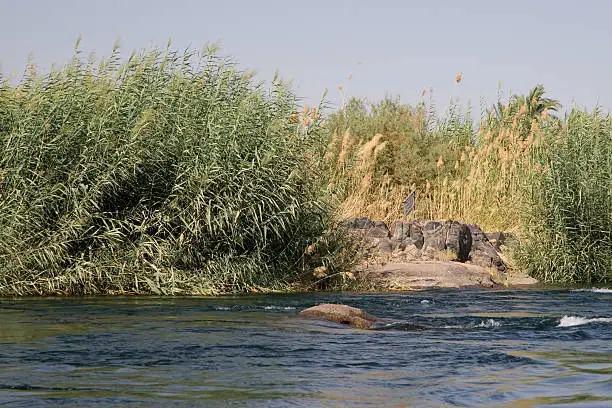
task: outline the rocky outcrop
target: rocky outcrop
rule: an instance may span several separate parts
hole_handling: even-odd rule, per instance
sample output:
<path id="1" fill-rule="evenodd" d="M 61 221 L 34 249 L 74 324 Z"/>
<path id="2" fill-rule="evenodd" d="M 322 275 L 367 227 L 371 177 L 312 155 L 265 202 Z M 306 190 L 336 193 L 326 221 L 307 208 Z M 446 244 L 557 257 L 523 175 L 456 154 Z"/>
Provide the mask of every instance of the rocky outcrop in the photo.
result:
<path id="1" fill-rule="evenodd" d="M 486 234 L 480 227 L 452 220 L 438 221 L 423 220 L 403 221 L 394 221 L 388 229 L 385 223 L 364 218 L 345 220 L 344 225 L 355 234 L 360 241 L 363 254 L 363 262 L 354 271 L 356 276 L 361 278 L 374 289 L 406 290 L 418 288 L 441 287 L 455 288 L 475 286 L 514 285 L 519 286 L 536 284 L 537 281 L 517 271 L 508 274 L 502 251 L 512 238 L 509 234 L 501 232 Z"/>
<path id="2" fill-rule="evenodd" d="M 394 221 L 389 229 L 384 222 L 371 220 L 367 218 L 358 218 L 345 221 L 347 227 L 362 237 L 362 249 L 371 257 L 386 255 L 389 262 L 396 261 L 405 262 L 420 261 L 451 260 L 463 263 L 469 263 L 487 268 L 493 268 L 500 273 L 505 273 L 506 267 L 499 253 L 500 248 L 507 236 L 502 233 L 491 234 L 492 242 L 488 237 L 477 225 L 470 225 L 457 221 L 450 220 L 442 221 L 432 221 L 416 220 L 408 222 L 404 221 Z"/>
<path id="3" fill-rule="evenodd" d="M 448 229 L 445 245 L 446 249 L 451 251 L 455 254 L 456 258 L 459 262 L 464 262 L 469 260 L 470 255 L 472 248 L 472 237 L 470 229 L 466 224 L 456 221 L 447 221 Z"/>
<path id="4" fill-rule="evenodd" d="M 382 320 L 368 313 L 361 309 L 341 304 L 323 304 L 308 308 L 300 312 L 300 316 L 319 320 L 323 320 L 348 325 L 352 327 L 363 329 L 368 329 L 378 322 L 382 322 Z"/>
<path id="5" fill-rule="evenodd" d="M 411 222 L 396 221 L 391 224 L 390 235 L 393 249 L 403 251 L 409 246 L 413 246 L 420 250 L 423 248 L 424 243 L 424 239 L 421 227 L 419 224 Z"/>

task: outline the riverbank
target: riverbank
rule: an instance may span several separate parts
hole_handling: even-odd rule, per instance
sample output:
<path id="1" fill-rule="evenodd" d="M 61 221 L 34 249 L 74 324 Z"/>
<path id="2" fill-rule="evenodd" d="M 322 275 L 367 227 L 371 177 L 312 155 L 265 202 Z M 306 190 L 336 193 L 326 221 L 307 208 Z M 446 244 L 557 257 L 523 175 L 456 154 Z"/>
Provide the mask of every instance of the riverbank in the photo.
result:
<path id="1" fill-rule="evenodd" d="M 317 107 L 303 106 L 289 84 L 275 78 L 268 90 L 236 65 L 219 58 L 214 47 L 200 52 L 152 49 L 134 53 L 129 61 L 121 61 L 118 48 L 96 68 L 92 60 L 84 60 L 77 43 L 73 60 L 46 74 L 30 66 L 18 85 L 0 79 L 0 260 L 0 296 L 78 296 L 123 294 L 154 295 L 215 295 L 273 291 L 348 290 L 361 286 L 375 290 L 502 285 L 508 283 L 506 252 L 494 246 L 509 237 L 487 235 L 481 230 L 521 231 L 521 245 L 513 255 L 518 268 L 546 283 L 569 285 L 605 285 L 612 282 L 612 232 L 609 194 L 612 117 L 574 109 L 564 120 L 553 115 L 558 103 L 544 97 L 544 88 L 538 85 L 526 96 L 513 95 L 502 111 L 497 104 L 487 111 L 479 127 L 463 113 L 439 117 L 424 103 L 408 105 L 390 97 L 372 105 L 353 97 L 335 113 L 322 112 L 326 101 Z M 363 215 L 379 220 L 361 231 L 366 244 L 336 228 L 336 220 Z M 391 222 L 403 214 L 402 201 L 413 192 L 417 203 L 410 216 L 427 221 Z"/>

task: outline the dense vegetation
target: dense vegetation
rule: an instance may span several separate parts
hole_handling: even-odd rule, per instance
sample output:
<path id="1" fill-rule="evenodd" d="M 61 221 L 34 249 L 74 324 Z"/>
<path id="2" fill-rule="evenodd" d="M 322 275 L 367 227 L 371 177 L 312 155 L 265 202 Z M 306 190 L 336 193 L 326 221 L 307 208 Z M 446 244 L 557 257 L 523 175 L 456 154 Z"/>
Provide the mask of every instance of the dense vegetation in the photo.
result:
<path id="1" fill-rule="evenodd" d="M 70 64 L 43 76 L 30 67 L 16 88 L 4 81 L 0 88 L 0 294 L 184 293 L 219 293 L 279 289 L 310 280 L 312 267 L 323 267 L 329 277 L 337 267 L 339 235 L 328 232 L 331 217 L 313 173 L 313 146 L 320 145 L 321 130 L 316 109 L 296 116 L 296 97 L 278 79 L 268 91 L 230 61 L 218 57 L 213 49 L 199 53 L 152 50 L 132 54 L 128 60 L 120 63 L 117 50 L 97 67 L 77 54 Z"/>
<path id="2" fill-rule="evenodd" d="M 574 109 L 564 119 L 554 116 L 559 102 L 544 97 L 544 88 L 538 85 L 525 96 L 513 95 L 505 104 L 501 101 L 489 109 L 477 131 L 473 131 L 473 121 L 455 106 L 443 120 L 437 118 L 425 101 L 414 108 L 391 99 L 369 105 L 358 99 L 350 100 L 344 108 L 330 116 L 330 136 L 325 161 L 330 179 L 329 187 L 338 204 L 343 217 L 364 216 L 391 221 L 402 217 L 402 199 L 411 191 L 417 192 L 417 207 L 411 217 L 426 219 L 456 219 L 478 224 L 488 230 L 512 231 L 520 237 L 521 245 L 516 255 L 518 266 L 542 281 L 560 283 L 612 283 L 612 118 L 597 111 L 591 113 Z"/>
<path id="3" fill-rule="evenodd" d="M 597 111 L 591 113 L 573 110 L 561 127 L 547 128 L 544 135 L 545 145 L 534 153 L 540 171 L 530 174 L 527 193 L 527 201 L 530 205 L 526 208 L 524 227 L 525 235 L 519 258 L 532 275 L 546 282 L 579 283 L 612 282 L 612 117 Z"/>
<path id="4" fill-rule="evenodd" d="M 544 97 L 544 87 L 538 86 L 525 96 L 514 96 L 489 108 L 477 131 L 469 115 L 453 105 L 442 119 L 426 99 L 412 107 L 390 97 L 372 105 L 355 98 L 325 119 L 316 108 L 300 108 L 292 90 L 276 78 L 270 90 L 211 49 L 198 53 L 152 50 L 134 54 L 122 63 L 116 51 L 98 66 L 77 53 L 70 63 L 47 74 L 38 74 L 32 65 L 16 87 L 0 77 L 0 294 L 83 294 L 108 293 L 205 294 L 299 288 L 345 281 L 353 275 L 346 272 L 354 259 L 355 243 L 334 225 L 339 218 L 363 216 L 390 221 L 402 217 L 401 201 L 410 191 L 417 191 L 417 209 L 410 217 L 433 219 L 451 218 L 476 223 L 489 230 L 510 230 L 520 237 L 521 245 L 515 256 L 519 266 L 545 282 L 578 283 L 612 282 L 612 118 L 604 113 L 573 110 L 564 119 L 553 116 L 560 104 Z"/>

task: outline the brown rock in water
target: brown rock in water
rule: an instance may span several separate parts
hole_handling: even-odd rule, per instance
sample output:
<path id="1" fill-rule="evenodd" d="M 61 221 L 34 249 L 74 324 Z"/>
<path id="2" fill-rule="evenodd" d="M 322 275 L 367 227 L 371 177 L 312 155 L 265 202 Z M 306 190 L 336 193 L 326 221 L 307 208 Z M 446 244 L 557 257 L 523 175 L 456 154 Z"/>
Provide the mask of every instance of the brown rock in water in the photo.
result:
<path id="1" fill-rule="evenodd" d="M 349 325 L 356 328 L 367 329 L 380 320 L 376 317 L 368 313 L 361 309 L 341 304 L 321 304 L 304 310 L 300 312 L 300 315 L 304 317 L 322 320 L 326 320 L 332 322 Z"/>

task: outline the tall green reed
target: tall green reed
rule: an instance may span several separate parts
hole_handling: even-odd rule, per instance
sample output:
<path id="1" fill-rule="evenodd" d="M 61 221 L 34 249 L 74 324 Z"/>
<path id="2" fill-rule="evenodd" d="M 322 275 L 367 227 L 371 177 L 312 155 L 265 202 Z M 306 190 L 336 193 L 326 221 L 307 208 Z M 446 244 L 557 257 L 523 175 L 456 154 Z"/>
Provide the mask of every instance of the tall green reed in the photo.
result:
<path id="1" fill-rule="evenodd" d="M 311 173 L 316 158 L 308 156 L 320 142 L 319 119 L 304 126 L 288 120 L 296 108 L 297 98 L 286 85 L 276 79 L 270 90 L 256 82 L 229 59 L 219 57 L 215 49 L 182 52 L 155 49 L 136 52 L 122 62 L 117 48 L 97 66 L 93 59 L 85 60 L 77 49 L 70 63 L 45 75 L 30 67 L 17 87 L 3 83 L 0 92 L 0 294 L 187 293 L 238 292 L 256 288 L 280 289 L 308 275 L 302 258 L 305 247 L 320 239 L 328 228 L 328 208 Z"/>
<path id="2" fill-rule="evenodd" d="M 525 228 L 526 234 L 518 258 L 523 268 L 533 276 L 543 281 L 569 284 L 576 283 L 591 284 L 612 282 L 612 117 L 597 110 L 591 113 L 573 109 L 562 126 L 553 126 L 546 129 L 546 142 L 535 153 L 539 165 L 526 184 Z"/>

